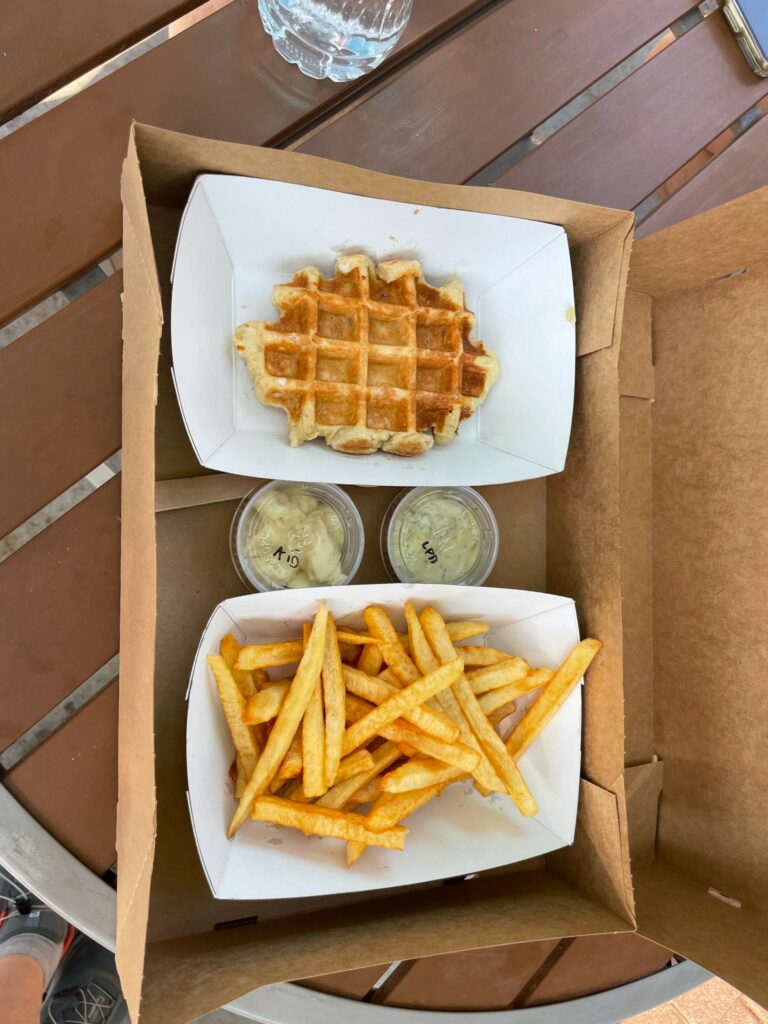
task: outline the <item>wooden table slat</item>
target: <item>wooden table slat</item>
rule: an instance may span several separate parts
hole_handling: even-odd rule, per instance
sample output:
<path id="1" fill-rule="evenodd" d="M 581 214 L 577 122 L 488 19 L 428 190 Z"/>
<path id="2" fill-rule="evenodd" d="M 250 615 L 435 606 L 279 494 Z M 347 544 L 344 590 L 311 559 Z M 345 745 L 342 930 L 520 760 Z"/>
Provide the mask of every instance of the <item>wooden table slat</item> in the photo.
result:
<path id="1" fill-rule="evenodd" d="M 625 57 L 672 22 L 691 5 L 685 0 L 650 0 L 634 6 L 629 17 L 626 5 L 612 0 L 591 0 L 588 17 L 582 4 L 553 0 L 516 0 L 484 16 L 464 32 L 406 68 L 365 101 L 303 143 L 302 151 L 353 163 L 381 171 L 452 183 L 465 181 Z"/>
<path id="2" fill-rule="evenodd" d="M 0 478 L 4 482 L 0 496 L 0 537 L 5 535 L 115 452 L 121 444 L 121 412 L 120 401 L 122 358 L 121 325 L 121 273 L 95 287 L 20 339 L 0 351 Z"/>
<path id="3" fill-rule="evenodd" d="M 114 864 L 117 791 L 117 740 L 118 686 L 116 680 L 104 690 L 6 776 L 2 781 L 8 790 L 47 831 L 94 872 L 101 874 Z"/>
<path id="4" fill-rule="evenodd" d="M 753 190 L 768 185 L 768 115 L 748 130 L 656 210 L 651 213 L 637 228 L 637 233 L 640 237 L 715 207 Z"/>
<path id="5" fill-rule="evenodd" d="M 0 120 L 10 117 L 52 91 L 61 84 L 72 80 L 83 72 L 94 67 L 188 11 L 200 5 L 202 0 L 124 0 L 79 0 L 75 3 L 51 3 L 47 0 L 27 0 L 22 3 L 5 3 L 0 14 L 0 33 L 3 54 L 0 93 Z"/>
<path id="6" fill-rule="evenodd" d="M 424 1009 L 454 1011 L 499 1010 L 509 1007 L 517 995 L 539 968 L 557 945 L 557 940 L 543 940 L 429 957 L 417 960 L 397 986 L 391 991 L 385 1000 L 385 1005 Z"/>
<path id="7" fill-rule="evenodd" d="M 358 1000 L 362 999 L 384 973 L 388 965 L 383 964 L 327 975 L 304 979 L 299 982 L 302 986 L 336 996 Z"/>
<path id="8" fill-rule="evenodd" d="M 4 187 L 0 194 L 0 216 L 5 250 L 14 252 L 14 259 L 6 261 L 0 283 L 0 323 L 10 319 L 118 247 L 121 231 L 119 175 L 132 119 L 195 134 L 253 144 L 266 144 L 338 101 L 351 90 L 328 81 L 318 82 L 305 76 L 277 54 L 262 27 L 255 0 L 244 0 L 229 6 L 154 49 L 0 141 Z M 488 4 L 491 0 L 420 0 L 397 52 L 406 55 L 467 14 Z M 352 88 L 370 88 L 371 78 Z"/>
<path id="9" fill-rule="evenodd" d="M 575 999 L 630 983 L 657 972 L 667 965 L 672 955 L 669 950 L 635 933 L 622 933 L 579 937 L 568 947 L 524 1003 L 525 1007 L 540 1006 Z"/>
<path id="10" fill-rule="evenodd" d="M 497 185 L 631 210 L 727 126 L 768 92 L 768 83 L 751 73 L 732 35 L 719 12 L 710 16 L 616 87 L 498 179 Z"/>
<path id="11" fill-rule="evenodd" d="M 109 481 L 0 564 L 0 605 L 3 627 L 0 631 L 0 709 L 0 750 L 6 747 L 113 656 L 119 645 L 120 477 Z"/>

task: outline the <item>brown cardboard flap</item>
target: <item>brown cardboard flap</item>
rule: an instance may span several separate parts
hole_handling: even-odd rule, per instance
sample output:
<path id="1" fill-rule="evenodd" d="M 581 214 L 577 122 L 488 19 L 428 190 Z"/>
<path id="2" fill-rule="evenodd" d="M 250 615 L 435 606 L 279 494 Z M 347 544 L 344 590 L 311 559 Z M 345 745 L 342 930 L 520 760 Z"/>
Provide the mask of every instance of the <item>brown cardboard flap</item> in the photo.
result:
<path id="1" fill-rule="evenodd" d="M 217 473 L 203 476 L 157 481 L 155 489 L 155 511 L 160 512 L 241 498 L 266 481 L 232 474 Z"/>
<path id="2" fill-rule="evenodd" d="M 148 211 L 152 243 L 161 289 L 160 299 L 164 315 L 164 326 L 161 342 L 158 368 L 155 449 L 155 476 L 159 480 L 208 475 L 212 472 L 200 465 L 186 431 L 175 391 L 172 375 L 172 357 L 170 331 L 171 315 L 171 290 L 170 283 L 172 263 L 181 215 L 179 210 L 150 205 Z"/>
<path id="3" fill-rule="evenodd" d="M 663 762 L 653 761 L 646 764 L 639 764 L 625 769 L 624 778 L 629 834 L 629 846 L 632 870 L 653 864 L 655 856 L 659 798 L 661 793 L 663 780 Z"/>
<path id="4" fill-rule="evenodd" d="M 634 217 L 626 212 L 506 189 L 481 188 L 424 182 L 373 172 L 315 156 L 203 139 L 138 124 L 134 128 L 148 203 L 182 208 L 196 176 L 201 173 L 226 173 L 280 179 L 294 183 L 428 206 L 462 209 L 532 219 L 564 226 L 578 269 L 577 277 L 587 282 L 577 292 L 577 339 L 580 353 L 612 345 L 617 313 L 619 324 Z M 583 243 L 596 239 L 598 244 L 584 250 Z"/>
<path id="5" fill-rule="evenodd" d="M 578 245 L 571 242 L 571 256 L 574 273 L 574 285 L 577 315 L 577 351 L 580 356 L 616 342 L 620 335 L 625 288 L 629 267 L 634 218 L 633 214 L 625 213 L 617 221 Z"/>
<path id="6" fill-rule="evenodd" d="M 623 311 L 619 366 L 621 394 L 625 396 L 650 399 L 654 398 L 652 349 L 652 301 L 650 296 L 637 292 L 627 291 Z"/>
<path id="7" fill-rule="evenodd" d="M 678 864 L 702 884 L 733 893 L 746 904 L 768 903 L 768 787 L 765 783 L 766 711 L 768 704 L 768 636 L 765 625 L 768 591 L 765 548 L 768 541 L 768 350 L 765 343 L 768 318 L 768 267 L 755 265 L 748 273 L 657 299 L 654 303 L 656 366 L 653 468 L 654 636 L 656 751 L 665 763 L 659 826 L 659 854 Z M 730 232 L 717 239 L 728 248 Z M 768 209 L 768 192 L 757 193 Z"/>
<path id="8" fill-rule="evenodd" d="M 648 236 L 637 243 L 632 254 L 629 286 L 632 290 L 658 295 L 695 286 L 701 282 L 723 276 L 768 259 L 768 187 L 748 194 L 690 219 Z"/>
<path id="9" fill-rule="evenodd" d="M 117 842 L 121 881 L 118 893 L 117 929 L 118 963 L 129 1008 L 137 1016 L 144 956 L 155 833 L 155 786 L 153 748 L 153 693 L 156 566 L 153 504 L 154 496 L 154 412 L 160 318 L 154 283 L 145 266 L 150 255 L 134 230 L 134 202 L 127 197 L 124 217 L 125 289 L 123 433 L 132 439 L 123 454 L 121 579 L 121 674 L 119 731 L 119 790 Z M 135 157 L 129 153 L 128 162 L 135 164 Z"/>
<path id="10" fill-rule="evenodd" d="M 652 537 L 651 530 L 652 509 L 651 456 L 652 403 L 645 399 L 622 396 L 620 400 L 620 487 L 622 607 L 624 666 L 624 713 L 627 724 L 624 755 L 626 764 L 646 763 L 655 754 L 653 669 Z M 622 339 L 622 359 L 627 346 Z"/>
<path id="11" fill-rule="evenodd" d="M 135 135 L 148 202 L 183 207 L 196 176 L 202 172 L 234 174 L 272 178 L 279 169 L 280 180 L 353 193 L 440 207 L 469 209 L 548 222 L 566 227 L 572 245 L 577 245 L 600 234 L 615 224 L 632 222 L 632 215 L 624 211 L 579 203 L 547 196 L 513 190 L 451 185 L 416 180 L 367 170 L 347 164 L 294 152 L 275 150 L 196 137 L 136 123 Z"/>
<path id="12" fill-rule="evenodd" d="M 709 893 L 707 887 L 694 882 L 686 871 L 677 869 L 663 861 L 657 861 L 653 866 L 635 869 L 634 880 L 638 911 L 638 928 L 642 934 L 692 960 L 725 979 L 763 1005 L 768 1005 L 768 919 L 764 909 L 745 901 L 740 908 Z M 732 898 L 726 889 L 722 895 Z"/>
<path id="13" fill-rule="evenodd" d="M 622 647 L 619 493 L 619 406 L 617 361 L 608 348 L 577 359 L 576 384 L 577 396 L 568 461 L 564 472 L 549 478 L 547 516 L 547 590 L 575 599 L 582 635 L 596 636 L 604 645 L 589 670 L 584 691 L 584 734 L 582 775 L 609 790 L 624 768 L 623 730 Z"/>
<path id="14" fill-rule="evenodd" d="M 446 901 L 446 887 L 335 910 L 333 917 L 333 941 L 329 941 L 327 914 L 319 913 L 153 944 L 149 947 L 141 1020 L 174 1024 L 196 1017 L 253 988 L 294 978 L 440 953 L 527 940 L 628 930 L 627 922 L 579 894 L 568 885 L 542 872 L 484 879 L 449 887 L 452 898 Z M 174 985 L 169 987 L 167 977 L 174 977 Z"/>
<path id="15" fill-rule="evenodd" d="M 625 646 L 636 651 L 626 662 L 627 756 L 628 810 L 640 931 L 701 963 L 765 1003 L 768 997 L 765 957 L 766 923 L 758 917 L 768 906 L 768 793 L 762 768 L 766 746 L 765 708 L 768 704 L 768 642 L 764 625 L 768 594 L 765 553 L 768 536 L 768 357 L 765 343 L 768 314 L 768 190 L 763 189 L 639 242 L 633 255 L 629 284 L 649 298 L 628 297 L 622 346 L 639 351 L 649 302 L 654 361 L 654 404 L 623 398 L 622 427 L 622 498 Z M 640 475 L 650 430 L 652 458 L 651 527 L 645 523 L 649 493 Z M 645 764 L 656 753 L 664 762 L 656 839 L 656 863 L 642 868 L 653 856 L 653 818 L 661 767 Z M 649 629 L 640 598 L 652 579 L 653 630 Z M 708 895 L 709 889 L 724 895 L 725 902 Z M 652 425 L 642 407 L 652 408 Z"/>
<path id="16" fill-rule="evenodd" d="M 627 846 L 625 842 L 627 827 L 622 779 L 617 780 L 618 794 L 581 779 L 576 837 L 573 845 L 548 855 L 548 863 L 564 880 L 575 881 L 578 886 L 633 927 L 635 923 L 630 865 Z"/>
<path id="17" fill-rule="evenodd" d="M 121 197 L 124 213 L 124 220 L 130 220 L 135 235 L 136 245 L 134 253 L 144 267 L 148 277 L 149 290 L 145 296 L 160 314 L 160 291 L 156 263 L 154 256 L 147 207 L 147 203 L 137 150 L 135 130 L 136 126 L 134 121 L 129 134 L 128 148 L 121 175 Z"/>

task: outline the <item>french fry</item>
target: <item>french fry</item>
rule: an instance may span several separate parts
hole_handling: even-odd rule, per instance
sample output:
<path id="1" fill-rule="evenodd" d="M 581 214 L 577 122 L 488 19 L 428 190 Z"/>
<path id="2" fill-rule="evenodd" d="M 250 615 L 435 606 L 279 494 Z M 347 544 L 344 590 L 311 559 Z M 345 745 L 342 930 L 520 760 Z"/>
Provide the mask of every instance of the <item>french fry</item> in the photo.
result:
<path id="1" fill-rule="evenodd" d="M 313 834 L 333 837 L 398 850 L 403 850 L 407 827 L 396 825 L 386 831 L 374 832 L 366 828 L 366 816 L 343 811 L 293 802 L 273 796 L 260 796 L 254 799 L 250 816 L 256 820 L 294 827 L 309 835 Z"/>
<path id="2" fill-rule="evenodd" d="M 509 654 L 505 652 L 492 648 L 482 646 L 466 645 L 462 645 L 456 649 L 464 658 L 465 662 L 465 669 L 469 669 L 491 665 L 505 660 L 509 658 Z"/>
<path id="3" fill-rule="evenodd" d="M 523 815 L 531 816 L 537 813 L 538 808 L 534 799 L 500 736 L 490 724 L 463 672 L 453 684 L 453 690 L 460 707 L 495 770 L 505 785 L 507 791 Z M 427 608 L 422 614 L 422 620 L 428 637 L 438 659 L 446 665 L 455 656 L 455 650 L 442 617 L 434 608 Z"/>
<path id="4" fill-rule="evenodd" d="M 405 712 L 419 705 L 450 685 L 461 676 L 463 665 L 461 659 L 457 658 L 391 695 L 363 718 L 348 728 L 344 734 L 343 751 L 347 753 L 366 742 L 380 732 L 381 727 L 391 723 Z"/>
<path id="5" fill-rule="evenodd" d="M 341 759 L 336 777 L 336 782 L 341 782 L 363 771 L 370 769 L 374 767 L 374 761 L 373 756 L 368 749 L 361 748 Z"/>
<path id="6" fill-rule="evenodd" d="M 242 720 L 248 724 L 254 724 L 263 723 L 277 717 L 282 707 L 291 685 L 290 680 L 274 682 L 257 692 L 246 702 Z"/>
<path id="7" fill-rule="evenodd" d="M 458 767 L 467 772 L 473 774 L 482 754 L 475 748 L 461 742 L 447 743 L 421 731 L 403 719 L 398 719 L 379 730 L 380 735 L 401 747 L 406 745 L 413 751 Z M 367 714 L 374 706 L 348 693 L 346 700 L 347 720 L 354 723 Z M 505 792 L 501 782 L 497 782 L 499 790 Z"/>
<path id="8" fill-rule="evenodd" d="M 381 735 L 398 743 L 407 744 L 415 751 L 429 758 L 437 759 L 454 766 L 474 775 L 480 761 L 480 753 L 477 749 L 462 742 L 447 743 L 422 732 L 403 720 L 399 719 L 382 730 Z"/>
<path id="9" fill-rule="evenodd" d="M 236 668 L 236 664 L 241 647 L 239 643 L 232 633 L 228 633 L 221 640 L 219 650 L 237 685 L 246 701 L 252 697 L 265 683 L 269 683 L 269 677 L 266 670 L 256 670 L 252 672 L 243 671 Z M 264 730 L 255 726 L 252 730 L 259 751 L 263 748 L 266 738 Z M 246 780 L 239 779 L 236 788 L 236 796 L 242 795 L 237 792 L 238 787 L 242 792 Z"/>
<path id="10" fill-rule="evenodd" d="M 553 679 L 554 673 L 551 669 L 543 668 L 534 668 L 529 674 L 526 681 L 527 687 L 531 690 L 547 684 Z"/>
<path id="11" fill-rule="evenodd" d="M 325 766 L 325 726 L 323 706 L 322 682 L 318 680 L 304 715 L 302 726 L 303 789 L 308 798 L 320 797 L 328 791 Z"/>
<path id="12" fill-rule="evenodd" d="M 371 676 L 377 675 L 381 670 L 383 662 L 381 651 L 378 645 L 374 644 L 364 646 L 358 659 L 356 667 L 361 671 Z"/>
<path id="13" fill-rule="evenodd" d="M 300 727 L 295 734 L 281 763 L 276 777 L 273 781 L 277 783 L 281 780 L 283 781 L 295 778 L 301 774 L 303 766 L 303 739 L 302 730 Z M 279 788 L 278 784 L 275 788 Z"/>
<path id="14" fill-rule="evenodd" d="M 412 660 L 407 653 L 387 613 L 383 608 L 376 606 L 370 606 L 364 610 L 364 619 L 372 636 L 381 641 L 380 648 L 383 659 L 401 681 L 407 684 L 417 681 L 421 674 Z"/>
<path id="15" fill-rule="evenodd" d="M 552 677 L 553 673 L 549 670 L 541 669 L 524 677 L 518 681 L 488 691 L 479 696 L 478 700 L 481 707 L 487 715 L 498 708 L 546 684 Z"/>
<path id="16" fill-rule="evenodd" d="M 385 830 L 395 825 L 430 800 L 437 796 L 445 788 L 445 784 L 435 784 L 417 791 L 397 794 L 380 794 L 375 806 L 371 810 L 367 816 L 368 827 L 373 831 Z"/>
<path id="17" fill-rule="evenodd" d="M 394 673 L 391 668 L 386 667 L 377 674 L 376 678 L 377 678 L 399 689 L 401 689 L 403 685 L 399 678 Z"/>
<path id="18" fill-rule="evenodd" d="M 488 714 L 488 718 L 491 725 L 496 726 L 516 710 L 516 703 L 513 701 L 505 704 Z"/>
<path id="19" fill-rule="evenodd" d="M 340 641 L 339 642 L 339 648 L 341 659 L 344 663 L 355 665 L 358 658 L 360 647 L 359 646 Z"/>
<path id="20" fill-rule="evenodd" d="M 362 786 L 357 790 L 347 804 L 344 809 L 351 809 L 362 804 L 371 803 L 375 802 L 380 794 L 378 778 L 372 778 L 369 782 Z"/>
<path id="21" fill-rule="evenodd" d="M 236 761 L 235 795 L 238 799 L 241 796 L 247 783 L 247 775 L 243 767 L 241 757 L 237 756 Z"/>
<path id="22" fill-rule="evenodd" d="M 302 641 L 297 640 L 268 644 L 246 645 L 241 648 L 236 667 L 241 670 L 251 670 L 261 668 L 279 667 L 299 661 L 302 657 L 304 646 Z"/>
<path id="23" fill-rule="evenodd" d="M 489 630 L 488 624 L 479 621 L 463 620 L 446 623 L 450 639 L 454 643 L 486 634 Z"/>
<path id="24" fill-rule="evenodd" d="M 478 740 L 458 702 L 452 689 L 446 689 L 437 695 L 437 699 L 443 709 L 459 727 L 461 742 L 477 751 L 478 761 L 472 774 L 484 791 L 506 792 L 506 787 L 494 769 L 483 747 Z M 430 625 L 429 608 L 418 618 L 405 610 L 409 625 L 409 635 L 413 636 L 414 652 L 419 668 L 423 671 L 439 663 L 425 628 L 425 624 Z"/>
<path id="25" fill-rule="evenodd" d="M 208 656 L 208 663 L 214 677 L 221 705 L 236 752 L 238 762 L 244 775 L 249 777 L 255 770 L 260 753 L 257 741 L 250 726 L 244 723 L 242 719 L 245 707 L 245 700 L 222 655 Z"/>
<path id="26" fill-rule="evenodd" d="M 538 806 L 514 761 L 508 753 L 503 741 L 488 720 L 465 678 L 460 677 L 455 686 L 455 692 L 460 705 L 477 737 L 483 746 L 488 757 L 499 776 L 505 784 L 508 792 L 520 811 L 525 816 L 534 816 L 538 811 Z"/>
<path id="27" fill-rule="evenodd" d="M 287 697 L 273 726 L 261 756 L 241 798 L 229 828 L 228 836 L 234 835 L 249 814 L 253 800 L 267 790 L 283 759 L 298 728 L 322 669 L 328 613 L 325 604 L 321 602 L 316 613 L 309 643 L 303 653 Z"/>
<path id="28" fill-rule="evenodd" d="M 345 727 L 345 688 L 342 663 L 339 648 L 336 628 L 333 617 L 329 614 L 322 670 L 322 683 L 325 717 L 325 770 L 326 784 L 329 788 L 335 783 L 342 754 L 342 746 Z"/>
<path id="29" fill-rule="evenodd" d="M 360 646 L 360 645 L 371 646 L 377 646 L 378 642 L 375 637 L 351 630 L 347 627 L 338 627 L 337 634 L 339 642 L 345 642 L 351 645 Z"/>
<path id="30" fill-rule="evenodd" d="M 251 675 L 257 690 L 262 688 L 271 682 L 267 669 L 260 668 L 258 669 L 252 670 Z"/>
<path id="31" fill-rule="evenodd" d="M 378 787 L 382 792 L 393 793 L 402 793 L 423 789 L 432 785 L 456 781 L 467 775 L 461 769 L 434 759 L 414 758 L 383 776 L 378 783 Z"/>
<path id="32" fill-rule="evenodd" d="M 425 634 L 417 613 L 411 602 L 406 602 L 404 609 L 407 627 L 411 654 L 419 670 L 424 674 L 435 670 L 440 663 L 436 657 Z"/>
<path id="33" fill-rule="evenodd" d="M 343 671 L 344 681 L 348 691 L 377 705 L 399 691 L 400 688 L 379 678 L 373 678 L 346 665 Z M 423 704 L 404 712 L 401 716 L 424 731 L 449 742 L 458 738 L 458 727 L 442 713 Z"/>
<path id="34" fill-rule="evenodd" d="M 478 695 L 519 681 L 525 678 L 532 669 L 526 660 L 518 657 L 510 657 L 501 662 L 483 667 L 477 668 L 465 674 L 474 693 Z"/>
<path id="35" fill-rule="evenodd" d="M 393 743 L 388 742 L 383 744 L 372 753 L 373 766 L 342 782 L 337 784 L 318 800 L 316 806 L 320 806 L 341 809 L 354 795 L 360 788 L 378 776 L 395 762 L 401 756 L 399 751 Z"/>
<path id="36" fill-rule="evenodd" d="M 456 643 L 483 635 L 489 631 L 489 626 L 483 622 L 467 620 L 460 620 L 446 623 L 452 641 Z M 407 653 L 411 653 L 408 633 L 396 633 L 397 636 Z M 370 637 L 370 633 L 360 632 L 359 636 Z M 505 658 L 510 655 L 504 653 Z"/>
<path id="37" fill-rule="evenodd" d="M 506 748 L 510 756 L 515 760 L 519 759 L 530 746 L 564 703 L 572 691 L 579 682 L 602 645 L 600 641 L 589 638 L 582 641 L 571 651 L 540 695 L 517 724 L 506 741 Z"/>
<path id="38" fill-rule="evenodd" d="M 373 831 L 389 828 L 396 825 L 409 815 L 439 795 L 445 787 L 441 785 L 435 785 L 418 791 L 399 794 L 380 794 L 376 802 L 367 816 L 368 827 Z M 348 841 L 346 850 L 347 858 L 347 866 L 351 867 L 367 848 L 363 842 Z"/>
<path id="39" fill-rule="evenodd" d="M 356 722 L 376 706 L 349 693 L 345 694 L 345 719 L 347 726 Z"/>
<path id="40" fill-rule="evenodd" d="M 336 783 L 342 782 L 362 772 L 374 767 L 373 758 L 369 750 L 363 748 L 357 750 L 341 760 L 336 778 Z M 286 797 L 292 800 L 304 802 L 308 799 L 304 793 L 302 779 L 296 778 L 287 784 Z"/>
<path id="41" fill-rule="evenodd" d="M 221 639 L 219 647 L 219 653 L 224 660 L 244 698 L 248 699 L 255 693 L 257 688 L 251 673 L 238 669 L 236 665 L 241 647 L 239 643 L 232 633 L 228 633 Z"/>

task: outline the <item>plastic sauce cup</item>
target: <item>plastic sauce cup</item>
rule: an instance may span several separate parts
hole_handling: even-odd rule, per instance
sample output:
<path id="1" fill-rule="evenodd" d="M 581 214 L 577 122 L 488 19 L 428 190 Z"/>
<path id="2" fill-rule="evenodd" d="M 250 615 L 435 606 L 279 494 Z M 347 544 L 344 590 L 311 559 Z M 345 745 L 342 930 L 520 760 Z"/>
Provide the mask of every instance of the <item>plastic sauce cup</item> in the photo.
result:
<path id="1" fill-rule="evenodd" d="M 358 510 L 344 490 L 332 484 L 273 481 L 253 491 L 242 500 L 233 519 L 230 537 L 230 549 L 235 568 L 242 582 L 251 589 L 262 592 L 291 588 L 348 584 L 358 570 L 364 549 L 364 529 Z"/>
<path id="2" fill-rule="evenodd" d="M 489 505 L 476 490 L 466 487 L 444 488 L 420 487 L 400 494 L 391 505 L 382 525 L 381 540 L 382 557 L 392 578 L 407 583 L 441 583 L 465 585 L 481 585 L 492 571 L 498 555 L 499 537 L 497 522 Z"/>

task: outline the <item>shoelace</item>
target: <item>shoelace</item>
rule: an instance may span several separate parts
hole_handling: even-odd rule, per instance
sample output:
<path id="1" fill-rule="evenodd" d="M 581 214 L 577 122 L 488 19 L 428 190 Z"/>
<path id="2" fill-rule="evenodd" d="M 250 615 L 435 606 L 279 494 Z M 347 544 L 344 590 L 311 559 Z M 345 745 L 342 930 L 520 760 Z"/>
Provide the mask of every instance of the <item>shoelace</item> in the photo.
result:
<path id="1" fill-rule="evenodd" d="M 24 914 L 15 907 L 15 901 L 10 901 L 15 908 L 4 913 L 0 911 L 2 915 L 2 920 L 5 921 L 18 916 L 29 916 L 29 914 Z M 30 912 L 35 911 L 45 910 L 49 909 L 45 904 L 30 904 Z"/>
<path id="2" fill-rule="evenodd" d="M 64 1018 L 58 1022 L 53 1016 L 49 1007 L 49 1017 L 52 1024 L 107 1024 L 109 1016 L 115 1005 L 115 1000 L 109 993 L 96 983 L 90 983 L 86 989 L 78 988 L 79 1005 L 73 1009 L 77 1016 Z M 96 1010 L 100 1013 L 98 1019 L 88 1016 L 92 1010 Z"/>
<path id="3" fill-rule="evenodd" d="M 0 921 L 4 921 L 16 916 L 21 916 L 35 910 L 43 910 L 47 909 L 45 904 L 34 902 L 35 898 L 34 894 L 20 886 L 15 880 L 0 869 L 0 878 L 17 891 L 18 896 L 8 896 L 0 893 L 0 899 L 9 905 L 1 911 Z M 26 909 L 19 909 L 19 902 L 26 904 Z"/>
<path id="4" fill-rule="evenodd" d="M 0 870 L 0 877 L 8 884 L 17 891 L 22 898 L 28 898 L 31 894 L 25 891 L 16 881 Z M 8 897 L 4 897 L 5 899 L 9 899 Z"/>

